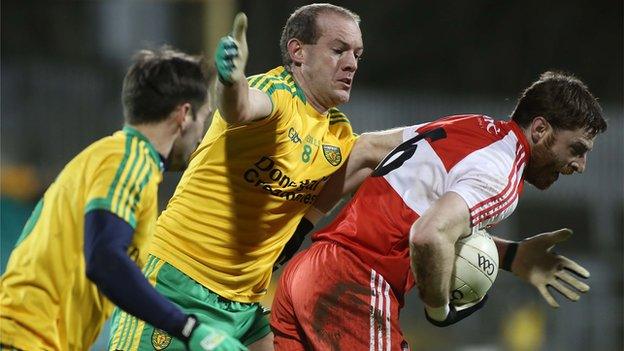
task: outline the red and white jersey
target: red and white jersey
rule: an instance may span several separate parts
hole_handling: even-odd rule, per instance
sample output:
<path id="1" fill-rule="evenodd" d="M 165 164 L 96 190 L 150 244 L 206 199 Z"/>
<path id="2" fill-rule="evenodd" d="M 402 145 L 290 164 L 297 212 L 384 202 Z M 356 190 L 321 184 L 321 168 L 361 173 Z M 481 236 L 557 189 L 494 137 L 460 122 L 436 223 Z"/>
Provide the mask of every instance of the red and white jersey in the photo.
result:
<path id="1" fill-rule="evenodd" d="M 415 220 L 443 195 L 451 191 L 460 195 L 469 207 L 472 228 L 484 228 L 494 224 L 509 216 L 515 208 L 523 186 L 523 172 L 530 155 L 530 148 L 522 132 L 514 121 L 496 121 L 485 115 L 457 115 L 443 118 L 433 122 L 404 128 L 404 142 L 388 155 L 331 224 L 313 235 L 313 240 L 328 240 L 336 242 L 352 251 L 379 273 L 389 282 L 400 301 L 407 290 L 414 286 L 414 281 L 410 269 L 408 237 L 410 229 Z"/>

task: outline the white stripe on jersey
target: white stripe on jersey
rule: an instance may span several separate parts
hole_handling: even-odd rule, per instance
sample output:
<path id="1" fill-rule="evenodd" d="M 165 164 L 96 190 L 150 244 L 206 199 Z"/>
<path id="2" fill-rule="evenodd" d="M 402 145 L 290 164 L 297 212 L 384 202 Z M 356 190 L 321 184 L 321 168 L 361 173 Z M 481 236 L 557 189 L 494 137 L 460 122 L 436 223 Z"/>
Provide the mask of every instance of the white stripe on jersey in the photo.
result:
<path id="1" fill-rule="evenodd" d="M 390 301 L 389 294 L 390 284 L 386 282 L 385 283 L 384 293 L 385 303 L 385 317 L 386 347 L 388 351 L 392 350 L 391 349 L 391 323 L 390 318 L 391 312 L 390 305 L 391 299 Z"/>
<path id="2" fill-rule="evenodd" d="M 371 272 L 370 286 L 371 290 L 371 304 L 369 309 L 370 319 L 370 329 L 369 334 L 370 338 L 369 343 L 370 346 L 369 351 L 375 351 L 375 322 L 376 300 L 376 291 L 375 287 L 376 283 L 376 271 L 372 269 Z"/>
<path id="3" fill-rule="evenodd" d="M 521 179 L 521 172 L 518 172 L 519 167 L 525 162 L 526 154 L 521 145 L 519 145 L 514 162 L 510 170 L 506 187 L 500 193 L 481 202 L 470 209 L 471 215 L 471 221 L 473 225 L 493 217 L 502 212 L 510 206 L 515 203 L 518 197 L 518 186 Z"/>
<path id="4" fill-rule="evenodd" d="M 390 351 L 392 347 L 391 340 L 391 300 L 389 296 L 390 284 L 386 282 L 382 275 L 377 273 L 374 269 L 371 269 L 371 278 L 370 283 L 371 293 L 370 316 L 370 324 L 369 351 L 382 351 L 386 350 Z"/>
<path id="5" fill-rule="evenodd" d="M 382 345 L 383 347 L 382 339 L 383 335 L 382 334 L 382 325 L 381 321 L 383 316 L 383 303 L 384 297 L 381 286 L 383 283 L 383 278 L 381 274 L 377 274 L 378 278 L 377 280 L 376 291 L 378 298 L 378 302 L 376 312 L 377 318 L 375 318 L 377 330 L 377 345 L 378 350 L 383 351 Z"/>

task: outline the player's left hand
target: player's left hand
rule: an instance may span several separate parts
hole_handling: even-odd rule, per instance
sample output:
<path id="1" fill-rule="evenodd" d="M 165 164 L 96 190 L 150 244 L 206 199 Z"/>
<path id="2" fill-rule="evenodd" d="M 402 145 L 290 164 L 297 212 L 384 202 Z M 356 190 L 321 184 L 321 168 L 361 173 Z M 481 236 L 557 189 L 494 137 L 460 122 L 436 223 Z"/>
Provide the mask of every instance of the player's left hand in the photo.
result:
<path id="1" fill-rule="evenodd" d="M 215 62 L 219 80 L 224 84 L 229 86 L 245 79 L 245 68 L 248 54 L 248 50 L 246 38 L 247 22 L 247 18 L 245 14 L 241 12 L 235 17 L 231 35 L 226 36 L 221 38 L 217 46 L 215 54 Z"/>
<path id="2" fill-rule="evenodd" d="M 568 240 L 572 234 L 571 229 L 560 229 L 555 231 L 539 234 L 519 242 L 517 253 L 510 270 L 523 280 L 536 287 L 548 304 L 556 309 L 560 306 L 547 289 L 548 285 L 571 301 L 578 301 L 581 293 L 586 293 L 590 287 L 578 278 L 587 278 L 591 275 L 587 270 L 575 262 L 564 256 L 555 253 L 551 251 L 556 244 Z"/>

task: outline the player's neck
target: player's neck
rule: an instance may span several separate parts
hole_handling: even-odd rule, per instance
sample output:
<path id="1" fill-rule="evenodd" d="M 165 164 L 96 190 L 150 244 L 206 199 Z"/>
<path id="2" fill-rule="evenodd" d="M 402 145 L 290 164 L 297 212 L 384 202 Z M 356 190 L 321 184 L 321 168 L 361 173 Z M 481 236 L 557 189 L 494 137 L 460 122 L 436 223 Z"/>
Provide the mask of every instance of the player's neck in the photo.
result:
<path id="1" fill-rule="evenodd" d="M 167 158 L 173 146 L 175 139 L 179 133 L 178 126 L 168 123 L 161 122 L 161 123 L 152 124 L 130 125 L 147 138 L 157 152 L 165 158 Z"/>
<path id="2" fill-rule="evenodd" d="M 299 68 L 293 65 L 291 73 L 296 83 L 302 90 L 306 98 L 306 102 L 321 114 L 325 114 L 329 109 L 331 107 L 326 107 L 320 100 L 313 92 L 310 88 L 305 77 Z"/>

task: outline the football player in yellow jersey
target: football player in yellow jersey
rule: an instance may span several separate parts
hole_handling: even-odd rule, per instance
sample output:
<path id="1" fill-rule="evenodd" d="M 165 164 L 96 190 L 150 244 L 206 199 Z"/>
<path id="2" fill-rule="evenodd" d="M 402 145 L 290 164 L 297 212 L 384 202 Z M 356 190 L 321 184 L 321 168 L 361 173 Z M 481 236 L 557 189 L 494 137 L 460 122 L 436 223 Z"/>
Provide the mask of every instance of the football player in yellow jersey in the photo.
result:
<path id="1" fill-rule="evenodd" d="M 67 164 L 46 192 L 28 221 L 9 259 L 7 270 L 1 278 L 0 303 L 0 340 L 3 349 L 36 350 L 87 350 L 94 341 L 103 323 L 112 311 L 112 302 L 186 342 L 190 350 L 212 350 L 216 344 L 230 350 L 244 350 L 242 344 L 216 329 L 201 323 L 188 311 L 183 311 L 158 293 L 142 273 L 140 267 L 147 271 L 154 269 L 153 261 L 148 261 L 145 245 L 154 232 L 157 215 L 157 190 L 164 168 L 184 166 L 203 135 L 205 121 L 211 112 L 207 91 L 214 73 L 202 60 L 168 48 L 155 51 L 144 50 L 139 53 L 124 79 L 122 97 L 126 125 L 123 130 L 93 143 Z"/>
<path id="2" fill-rule="evenodd" d="M 246 18 L 242 13 L 235 18 L 232 35 L 221 39 L 216 52 L 216 62 L 219 79 L 217 96 L 218 110 L 207 133 L 192 159 L 167 207 L 158 219 L 156 233 L 148 251 L 153 268 L 145 272 L 148 279 L 156 283 L 157 290 L 186 310 L 195 312 L 200 320 L 228 333 L 253 350 L 272 350 L 273 344 L 269 325 L 259 301 L 266 292 L 275 262 L 304 215 L 309 212 L 331 175 L 340 170 L 341 176 L 350 180 L 335 190 L 338 195 L 349 190 L 349 182 L 358 183 L 357 175 L 350 171 L 375 166 L 380 156 L 369 153 L 358 153 L 358 158 L 347 158 L 353 149 L 363 147 L 374 140 L 365 135 L 356 140 L 348 120 L 336 107 L 348 101 L 363 47 L 358 16 L 344 8 L 328 4 L 311 4 L 297 9 L 286 22 L 281 39 L 283 65 L 262 74 L 246 78 L 244 72 L 247 57 Z M 184 345 L 161 331 L 133 318 L 126 313 L 114 313 L 110 350 L 183 349 Z"/>

